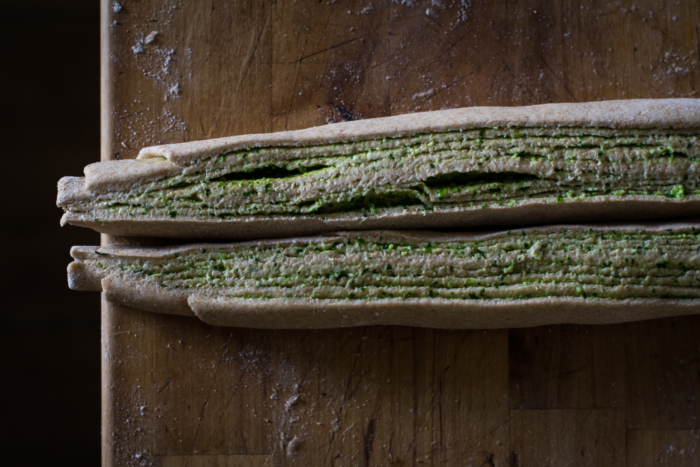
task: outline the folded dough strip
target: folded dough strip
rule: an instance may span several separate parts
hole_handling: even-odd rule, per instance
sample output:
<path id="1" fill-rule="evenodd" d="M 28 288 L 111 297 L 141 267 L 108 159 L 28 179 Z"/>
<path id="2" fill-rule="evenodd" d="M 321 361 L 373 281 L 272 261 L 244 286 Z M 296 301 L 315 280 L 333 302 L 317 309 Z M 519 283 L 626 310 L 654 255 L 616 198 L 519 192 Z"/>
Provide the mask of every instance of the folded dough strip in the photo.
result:
<path id="1" fill-rule="evenodd" d="M 554 323 L 609 323 L 700 312 L 700 254 L 698 250 L 699 222 L 660 224 L 564 225 L 485 233 L 398 232 L 392 231 L 344 232 L 326 236 L 220 244 L 200 244 L 158 248 L 136 248 L 114 245 L 103 247 L 74 247 L 71 253 L 76 260 L 69 267 L 69 285 L 76 290 L 103 290 L 107 299 L 149 311 L 197 316 L 203 320 L 216 325 L 286 328 L 357 326 L 367 324 L 399 324 L 432 327 L 478 327 L 531 326 Z M 372 285 L 364 285 L 360 268 L 371 268 Z M 274 283 L 286 275 L 292 283 L 287 287 Z"/>
<path id="2" fill-rule="evenodd" d="M 66 177 L 59 184 L 58 204 L 67 210 L 61 222 L 89 227 L 115 235 L 152 235 L 186 238 L 221 238 L 238 239 L 322 233 L 345 229 L 435 228 L 489 225 L 520 225 L 578 221 L 665 218 L 700 215 L 700 196 L 697 192 L 697 143 L 700 132 L 700 99 L 661 99 L 542 105 L 528 107 L 455 109 L 343 123 L 289 132 L 234 137 L 144 148 L 138 160 L 101 162 L 86 167 L 86 178 Z M 528 173 L 552 184 L 552 190 L 528 188 L 519 196 L 494 194 L 491 200 L 487 191 L 517 190 L 518 185 L 484 183 L 481 194 L 453 194 L 446 188 L 410 187 L 451 172 Z M 266 182 L 264 178 L 233 187 L 226 177 L 281 163 L 290 170 L 314 169 L 314 164 L 339 164 L 336 172 L 321 170 L 317 175 Z M 543 173 L 505 156 L 545 158 L 558 152 L 566 159 L 564 173 L 548 182 L 554 170 L 562 170 L 560 162 L 548 162 Z M 386 161 L 394 156 L 413 160 L 414 179 Z M 197 193 L 187 191 L 187 184 L 206 183 Z M 360 168 L 348 170 L 349 158 L 357 158 Z M 228 190 L 217 191 L 217 177 L 223 178 Z M 600 148 L 604 162 L 593 162 L 594 154 Z M 388 198 L 385 205 L 373 201 L 376 196 Z M 631 157 L 644 163 L 630 165 Z M 614 177 L 621 178 L 617 191 Z"/>

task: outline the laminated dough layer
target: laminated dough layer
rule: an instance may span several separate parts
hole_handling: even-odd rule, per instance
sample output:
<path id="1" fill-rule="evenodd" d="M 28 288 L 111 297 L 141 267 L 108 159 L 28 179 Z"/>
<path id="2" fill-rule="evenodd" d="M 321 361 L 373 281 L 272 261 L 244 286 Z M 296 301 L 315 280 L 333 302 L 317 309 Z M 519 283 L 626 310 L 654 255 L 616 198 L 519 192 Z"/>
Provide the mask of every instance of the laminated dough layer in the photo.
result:
<path id="1" fill-rule="evenodd" d="M 143 148 L 137 160 L 107 161 L 87 166 L 84 177 L 64 177 L 59 183 L 58 205 L 66 211 L 61 222 L 89 227 L 114 235 L 244 239 L 308 235 L 341 230 L 457 228 L 491 225 L 538 225 L 562 222 L 657 219 L 700 215 L 700 99 L 662 99 L 543 105 L 527 107 L 454 109 L 335 124 L 296 131 L 244 136 Z"/>
<path id="2" fill-rule="evenodd" d="M 353 231 L 313 237 L 220 244 L 200 244 L 155 248 L 137 248 L 114 245 L 103 247 L 74 247 L 71 253 L 75 260 L 68 268 L 71 289 L 103 291 L 108 300 L 155 312 L 195 316 L 212 325 L 272 328 L 319 328 L 390 324 L 444 328 L 489 328 L 533 326 L 556 323 L 613 323 L 700 312 L 700 223 L 652 224 L 563 225 L 484 233 L 453 233 L 381 231 Z"/>

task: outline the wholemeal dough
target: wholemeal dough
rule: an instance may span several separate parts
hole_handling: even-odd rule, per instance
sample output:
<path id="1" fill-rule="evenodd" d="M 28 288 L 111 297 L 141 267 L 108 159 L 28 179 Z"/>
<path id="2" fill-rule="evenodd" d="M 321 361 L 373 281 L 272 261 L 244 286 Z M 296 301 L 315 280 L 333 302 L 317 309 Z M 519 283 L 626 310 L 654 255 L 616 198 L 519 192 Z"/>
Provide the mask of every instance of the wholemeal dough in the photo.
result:
<path id="1" fill-rule="evenodd" d="M 341 123 L 297 131 L 242 136 L 145 148 L 136 160 L 98 162 L 85 168 L 85 178 L 65 177 L 59 183 L 58 205 L 67 210 L 61 222 L 84 226 L 112 235 L 242 239 L 298 236 L 343 230 L 464 228 L 489 225 L 540 225 L 548 223 L 658 219 L 700 215 L 700 99 L 662 99 L 543 105 L 511 108 L 490 107 L 455 109 Z"/>
<path id="2" fill-rule="evenodd" d="M 559 225 L 488 233 L 457 233 L 382 231 L 344 232 L 314 237 L 221 244 L 200 244 L 154 248 L 139 248 L 116 245 L 101 247 L 74 247 L 71 252 L 75 260 L 68 268 L 69 285 L 72 289 L 102 291 L 106 299 L 148 311 L 194 316 L 213 325 L 264 328 L 320 328 L 388 324 L 444 328 L 486 328 L 523 327 L 559 323 L 601 324 L 700 313 L 700 255 L 698 251 L 699 222 L 695 219 L 687 223 Z"/>

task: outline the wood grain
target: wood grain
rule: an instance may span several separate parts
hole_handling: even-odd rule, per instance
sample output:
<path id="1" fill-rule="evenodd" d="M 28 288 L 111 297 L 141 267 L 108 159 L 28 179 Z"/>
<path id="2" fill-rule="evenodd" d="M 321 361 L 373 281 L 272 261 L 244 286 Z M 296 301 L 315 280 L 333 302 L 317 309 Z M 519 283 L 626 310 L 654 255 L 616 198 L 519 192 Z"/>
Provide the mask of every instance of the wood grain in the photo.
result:
<path id="1" fill-rule="evenodd" d="M 511 464 L 515 466 L 563 466 L 567 465 L 588 466 L 607 466 L 614 467 L 626 465 L 625 431 L 625 411 L 620 409 L 594 409 L 558 410 L 524 410 L 511 412 L 510 424 Z"/>
<path id="2" fill-rule="evenodd" d="M 395 327 L 374 327 L 321 331 L 274 331 L 214 328 L 193 319 L 145 313 L 103 302 L 103 465 L 222 466 L 251 465 L 464 465 L 487 466 L 574 465 L 697 465 L 698 456 L 700 318 L 693 317 L 602 327 L 560 326 L 508 331 L 441 331 Z M 695 96 L 700 79 L 700 12 L 695 2 L 471 1 L 203 1 L 102 0 L 102 159 L 131 158 L 145 145 L 305 127 L 339 121 L 470 105 L 509 105 L 625 98 Z M 162 240 L 103 238 L 103 242 L 158 244 Z"/>
<path id="3" fill-rule="evenodd" d="M 625 383 L 618 376 L 625 373 L 625 325 L 595 326 L 583 326 L 563 325 L 555 327 L 550 326 L 533 329 L 515 329 L 510 331 L 509 349 L 510 393 L 510 409 L 605 408 L 625 407 Z"/>
<path id="4" fill-rule="evenodd" d="M 626 351 L 627 406 L 629 410 L 627 418 L 628 427 L 632 429 L 681 430 L 693 430 L 700 429 L 700 401 L 697 396 L 700 390 L 700 320 L 696 318 L 679 320 L 673 319 L 627 324 Z"/>
<path id="5" fill-rule="evenodd" d="M 629 430 L 627 434 L 627 448 L 629 455 L 627 462 L 628 466 L 633 467 L 662 466 L 685 467 L 692 467 L 700 465 L 700 435 L 697 431 L 675 430 Z"/>
<path id="6" fill-rule="evenodd" d="M 161 461 L 162 467 L 257 467 L 273 467 L 272 456 L 262 455 L 202 455 L 200 456 L 162 456 Z"/>

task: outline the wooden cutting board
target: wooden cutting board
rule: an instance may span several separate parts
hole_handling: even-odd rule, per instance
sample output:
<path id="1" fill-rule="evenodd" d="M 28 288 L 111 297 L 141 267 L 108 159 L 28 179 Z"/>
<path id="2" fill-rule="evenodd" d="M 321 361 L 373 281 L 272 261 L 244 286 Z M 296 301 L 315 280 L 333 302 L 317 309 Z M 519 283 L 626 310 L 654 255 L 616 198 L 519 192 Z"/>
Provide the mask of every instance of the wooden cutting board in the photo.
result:
<path id="1" fill-rule="evenodd" d="M 609 326 L 552 326 L 534 329 L 486 331 L 442 331 L 397 327 L 376 327 L 315 331 L 277 331 L 216 328 L 191 319 L 141 312 L 104 302 L 103 307 L 103 457 L 105 465 L 208 466 L 356 465 L 591 466 L 700 465 L 700 316 Z M 700 81 L 700 9 L 696 0 L 623 2 L 479 1 L 326 1 L 102 0 L 102 160 L 133 158 L 142 146 L 250 133 L 297 129 L 333 122 L 471 105 L 511 105 L 647 97 L 695 97 Z M 159 240 L 106 238 L 102 240 L 156 245 Z"/>

